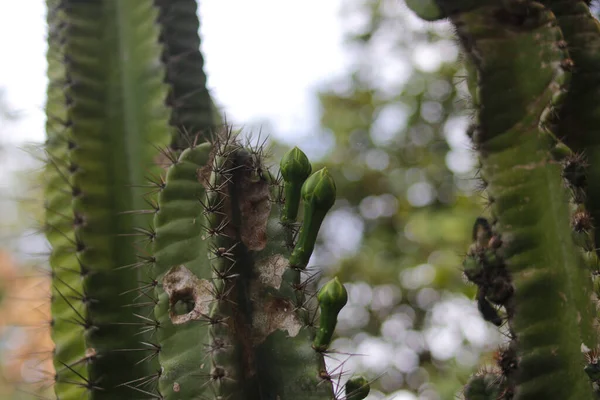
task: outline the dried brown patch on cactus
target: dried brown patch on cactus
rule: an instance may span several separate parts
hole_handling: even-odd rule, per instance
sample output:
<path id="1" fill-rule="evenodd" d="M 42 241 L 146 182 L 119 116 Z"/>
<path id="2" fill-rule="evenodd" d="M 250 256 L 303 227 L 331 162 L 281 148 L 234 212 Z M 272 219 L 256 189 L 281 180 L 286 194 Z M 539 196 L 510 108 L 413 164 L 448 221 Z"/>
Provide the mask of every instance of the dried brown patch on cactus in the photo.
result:
<path id="1" fill-rule="evenodd" d="M 282 278 L 289 265 L 289 262 L 283 255 L 277 254 L 261 260 L 256 263 L 258 275 L 258 280 L 261 284 L 272 287 L 276 289 L 280 288 L 282 282 Z"/>
<path id="2" fill-rule="evenodd" d="M 294 311 L 295 307 L 289 300 L 281 298 L 269 297 L 265 297 L 255 302 L 256 308 L 253 317 L 253 345 L 255 346 L 263 342 L 273 331 L 280 330 L 286 331 L 290 337 L 295 337 L 299 332 L 303 325 L 299 318 Z"/>
<path id="3" fill-rule="evenodd" d="M 242 167 L 239 171 L 240 179 L 237 188 L 238 205 L 241 216 L 240 236 L 243 243 L 250 250 L 260 250 L 264 249 L 267 243 L 267 224 L 271 211 L 270 187 L 267 181 L 259 176 L 257 180 L 254 174 L 256 167 L 252 158 L 247 156 Z"/>

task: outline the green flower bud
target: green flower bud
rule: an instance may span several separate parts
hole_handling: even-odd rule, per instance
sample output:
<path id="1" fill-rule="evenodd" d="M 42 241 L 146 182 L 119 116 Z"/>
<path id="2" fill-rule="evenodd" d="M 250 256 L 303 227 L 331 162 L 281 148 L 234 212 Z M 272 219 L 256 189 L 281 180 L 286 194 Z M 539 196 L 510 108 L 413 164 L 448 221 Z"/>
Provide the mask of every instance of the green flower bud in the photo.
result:
<path id="1" fill-rule="evenodd" d="M 294 147 L 284 155 L 280 163 L 280 168 L 282 176 L 285 182 L 302 183 L 309 177 L 312 171 L 312 167 L 306 155 L 298 147 Z"/>
<path id="2" fill-rule="evenodd" d="M 433 21 L 438 20 L 444 18 L 444 15 L 435 0 L 406 0 L 407 6 L 421 18 L 428 21 Z"/>
<path id="3" fill-rule="evenodd" d="M 285 154 L 282 159 L 280 165 L 281 174 L 284 180 L 284 201 L 281 217 L 281 221 L 285 223 L 291 223 L 295 222 L 297 216 L 301 198 L 301 193 L 302 185 L 310 175 L 312 167 L 306 155 L 299 148 L 295 147 Z"/>
<path id="4" fill-rule="evenodd" d="M 336 194 L 336 184 L 326 168 L 322 168 L 307 179 L 302 188 L 302 198 L 305 202 L 310 203 L 315 207 L 320 209 L 329 210 L 335 202 Z"/>
<path id="5" fill-rule="evenodd" d="M 342 308 L 346 305 L 348 298 L 347 292 L 345 288 L 340 282 L 336 276 L 323 286 L 319 292 L 317 297 L 321 311 L 320 320 L 320 325 L 313 343 L 314 348 L 320 351 L 325 351 L 330 344 L 337 321 L 337 317 Z"/>
<path id="6" fill-rule="evenodd" d="M 328 312 L 338 314 L 346 304 L 348 299 L 347 291 L 336 276 L 334 278 L 325 284 L 318 293 L 317 298 L 321 309 L 327 309 Z"/>
<path id="7" fill-rule="evenodd" d="M 367 397 L 370 391 L 370 384 L 365 378 L 361 376 L 357 376 L 352 378 L 348 380 L 345 386 L 346 400 L 361 400 Z"/>
<path id="8" fill-rule="evenodd" d="M 336 187 L 333 179 L 325 167 L 308 178 L 302 187 L 302 198 L 304 201 L 304 222 L 299 232 L 297 241 L 289 261 L 291 266 L 302 269 L 306 267 L 312 254 L 320 227 L 327 213 L 334 203 L 336 195 Z"/>

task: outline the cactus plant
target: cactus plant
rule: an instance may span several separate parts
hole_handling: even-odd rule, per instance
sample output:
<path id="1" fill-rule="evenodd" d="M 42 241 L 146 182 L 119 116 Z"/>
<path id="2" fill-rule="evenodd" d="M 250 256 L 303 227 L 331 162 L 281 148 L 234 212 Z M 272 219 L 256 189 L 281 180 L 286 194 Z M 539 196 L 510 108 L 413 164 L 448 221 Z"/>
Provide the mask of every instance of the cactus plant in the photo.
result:
<path id="1" fill-rule="evenodd" d="M 409 7 L 427 21 L 448 18 L 455 28 L 463 51 L 476 120 L 468 132 L 479 155 L 481 176 L 489 198 L 491 225 L 484 218 L 476 221 L 472 244 L 463 265 L 466 278 L 478 286 L 477 302 L 483 318 L 506 330 L 509 341 L 496 355 L 496 370 L 483 370 L 472 378 L 463 392 L 466 399 L 590 399 L 598 397 L 597 372 L 598 321 L 596 313 L 600 292 L 593 286 L 598 270 L 597 238 L 594 233 L 598 216 L 598 160 L 596 138 L 598 114 L 594 107 L 599 88 L 596 77 L 600 61 L 597 54 L 600 25 L 590 12 L 588 1 L 538 0 L 430 0 L 421 2 L 406 1 Z"/>
<path id="2" fill-rule="evenodd" d="M 52 270 L 52 334 L 54 342 L 54 389 L 58 399 L 194 399 L 217 398 L 242 399 L 328 399 L 342 396 L 324 360 L 336 350 L 330 348 L 338 313 L 348 300 L 346 290 L 336 277 L 317 291 L 319 273 L 308 266 L 322 221 L 335 202 L 336 186 L 327 168 L 313 173 L 307 157 L 296 147 L 283 157 L 279 176 L 268 170 L 263 147 L 244 146 L 229 126 L 219 127 L 214 105 L 208 93 L 199 43 L 195 0 L 48 0 L 48 68 L 46 200 L 45 232 L 52 249 L 49 262 Z M 367 396 L 370 384 L 362 377 L 354 377 L 346 384 L 347 398 L 359 400 Z M 299 204 L 303 203 L 303 223 L 298 221 Z"/>

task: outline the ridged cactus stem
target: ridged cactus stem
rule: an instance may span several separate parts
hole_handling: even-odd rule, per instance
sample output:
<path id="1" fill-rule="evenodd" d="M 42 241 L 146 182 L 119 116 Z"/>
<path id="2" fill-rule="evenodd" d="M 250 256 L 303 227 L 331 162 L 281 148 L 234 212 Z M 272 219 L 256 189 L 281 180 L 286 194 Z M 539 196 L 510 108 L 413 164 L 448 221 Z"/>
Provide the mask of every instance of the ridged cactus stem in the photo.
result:
<path id="1" fill-rule="evenodd" d="M 207 186 L 208 223 L 211 228 L 221 227 L 222 231 L 213 237 L 209 246 L 209 258 L 213 276 L 213 290 L 214 300 L 210 312 L 210 355 L 211 363 L 210 382 L 214 391 L 218 396 L 238 398 L 241 392 L 252 389 L 245 387 L 244 372 L 252 367 L 244 363 L 244 341 L 240 340 L 247 333 L 244 327 L 252 324 L 248 319 L 251 313 L 245 300 L 247 298 L 246 287 L 247 277 L 240 277 L 240 273 L 246 275 L 251 271 L 241 258 L 243 250 L 239 243 L 238 232 L 231 227 L 240 225 L 239 215 L 234 205 L 237 201 L 233 179 L 236 154 L 239 148 L 226 141 L 215 144 L 210 181 Z"/>
<path id="2" fill-rule="evenodd" d="M 212 299 L 208 292 L 211 287 L 212 274 L 207 265 L 207 244 L 203 238 L 205 222 L 203 202 L 206 193 L 198 174 L 207 166 L 212 145 L 205 143 L 198 146 L 186 149 L 169 168 L 158 197 L 159 209 L 154 218 L 153 264 L 152 279 L 143 293 L 154 290 L 155 295 L 150 297 L 156 302 L 155 319 L 159 328 L 156 333 L 159 344 L 158 358 L 162 370 L 158 384 L 158 393 L 166 399 L 188 399 L 200 397 L 205 390 L 202 379 L 197 376 L 210 374 L 210 364 L 207 356 L 202 357 L 207 347 L 206 341 L 197 338 L 208 338 L 208 326 L 205 322 Z"/>
<path id="3" fill-rule="evenodd" d="M 157 28 L 154 24 L 156 11 L 151 0 L 128 2 L 116 0 L 62 0 L 58 6 L 65 29 L 61 47 L 64 69 L 65 141 L 68 153 L 62 190 L 71 194 L 71 204 L 64 214 L 71 218 L 74 239 L 68 253 L 76 257 L 81 290 L 75 285 L 66 293 L 58 293 L 63 301 L 77 313 L 76 322 L 85 333 L 80 337 L 85 343 L 76 364 L 57 358 L 57 363 L 63 363 L 69 368 L 84 366 L 88 371 L 64 383 L 77 387 L 77 394 L 68 394 L 63 385 L 55 385 L 58 398 L 131 399 L 140 381 L 150 379 L 153 373 L 150 362 L 140 363 L 140 344 L 148 330 L 147 321 L 142 316 L 149 307 L 137 304 L 131 286 L 144 278 L 136 268 L 119 268 L 136 263 L 132 233 L 133 226 L 148 226 L 148 215 L 131 212 L 145 207 L 143 191 L 133 187 L 144 183 L 146 173 L 156 173 L 155 163 L 158 153 L 152 145 L 161 146 L 168 140 L 167 110 L 161 105 L 167 89 L 163 84 Z M 67 338 L 57 333 L 72 329 L 74 321 L 56 320 L 54 326 L 57 348 L 62 348 Z M 65 280 L 55 274 L 55 287 L 63 287 Z M 71 260 L 66 256 L 67 264 L 56 268 L 70 268 Z M 57 254 L 66 250 L 55 246 L 53 251 Z M 139 306 L 136 314 L 131 312 L 131 306 Z"/>
<path id="4" fill-rule="evenodd" d="M 493 323 L 496 319 L 489 309 L 489 301 L 505 306 L 512 339 L 511 345 L 515 355 L 509 357 L 503 375 L 510 378 L 500 394 L 502 398 L 531 399 L 544 398 L 591 399 L 592 395 L 588 380 L 583 371 L 583 357 L 580 350 L 581 342 L 594 345 L 596 333 L 592 326 L 594 315 L 591 299 L 591 286 L 571 234 L 567 192 L 562 181 L 562 168 L 550 155 L 556 136 L 552 131 L 551 117 L 564 101 L 573 64 L 565 50 L 564 41 L 553 13 L 538 2 L 438 0 L 439 17 L 448 16 L 456 29 L 462 45 L 476 72 L 477 88 L 474 98 L 478 111 L 478 122 L 470 132 L 480 155 L 482 177 L 487 184 L 493 219 L 493 236 L 502 239 L 477 244 L 465 271 L 471 280 L 479 284 L 479 305 Z M 514 293 L 501 288 L 514 286 Z"/>
<path id="5" fill-rule="evenodd" d="M 600 97 L 600 76 L 598 72 L 600 68 L 600 24 L 592 14 L 588 2 L 581 0 L 545 0 L 540 2 L 544 4 L 555 14 L 564 37 L 563 45 L 568 51 L 570 57 L 573 61 L 573 72 L 569 90 L 565 95 L 564 103 L 559 113 L 555 113 L 551 123 L 556 126 L 556 134 L 574 151 L 579 154 L 584 154 L 588 165 L 586 171 L 585 205 L 591 216 L 592 222 L 596 227 L 600 222 L 600 111 L 598 104 Z M 600 238 L 596 235 L 594 247 L 598 253 L 600 247 Z"/>
<path id="6" fill-rule="evenodd" d="M 189 137 L 201 135 L 203 142 L 212 136 L 217 125 L 220 121 L 207 87 L 207 79 L 204 69 L 204 58 L 200 50 L 201 43 L 199 33 L 200 25 L 198 15 L 198 6 L 196 0 L 153 0 L 159 11 L 158 22 L 161 28 L 160 41 L 163 46 L 162 60 L 166 68 L 165 82 L 169 85 L 169 94 L 165 103 L 172 108 L 170 123 L 174 128 L 171 148 L 181 150 L 188 147 Z"/>
<path id="7" fill-rule="evenodd" d="M 48 0 L 47 4 L 48 38 L 48 81 L 46 110 L 47 120 L 46 125 L 47 139 L 45 148 L 48 158 L 44 176 L 46 181 L 45 194 L 45 214 L 46 236 L 52 248 L 48 261 L 52 270 L 53 279 L 52 300 L 52 338 L 55 343 L 54 357 L 55 377 L 55 390 L 64 399 L 78 399 L 81 395 L 81 387 L 71 383 L 89 379 L 85 361 L 85 354 L 84 325 L 79 323 L 64 323 L 68 321 L 81 321 L 79 315 L 85 314 L 85 307 L 82 298 L 83 289 L 80 268 L 74 248 L 75 241 L 73 212 L 71 207 L 72 195 L 67 189 L 70 163 L 69 159 L 67 103 L 64 87 L 67 79 L 63 63 L 64 53 L 62 46 L 67 26 L 65 22 L 64 6 L 60 0 Z"/>

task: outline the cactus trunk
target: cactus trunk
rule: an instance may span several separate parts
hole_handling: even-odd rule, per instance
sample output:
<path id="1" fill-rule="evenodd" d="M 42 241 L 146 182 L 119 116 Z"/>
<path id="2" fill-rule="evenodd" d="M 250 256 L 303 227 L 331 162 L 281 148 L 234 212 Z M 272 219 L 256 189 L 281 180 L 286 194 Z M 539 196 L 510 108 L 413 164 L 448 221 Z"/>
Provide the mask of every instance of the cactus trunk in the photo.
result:
<path id="1" fill-rule="evenodd" d="M 492 226 L 485 221 L 476 223 L 472 246 L 464 263 L 466 277 L 478 286 L 478 305 L 484 319 L 497 325 L 507 323 L 510 343 L 499 351 L 497 359 L 498 371 L 483 372 L 475 376 L 464 389 L 465 399 L 594 399 L 588 371 L 592 361 L 589 351 L 598 345 L 596 306 L 588 265 L 595 267 L 593 225 L 586 206 L 594 216 L 596 181 L 585 188 L 586 179 L 581 151 L 585 151 L 592 163 L 596 164 L 593 129 L 594 107 L 588 98 L 596 92 L 591 65 L 596 58 L 594 44 L 600 38 L 597 21 L 592 20 L 587 4 L 580 1 L 478 1 L 438 0 L 411 6 L 426 19 L 437 19 L 448 16 L 455 27 L 462 46 L 468 58 L 469 86 L 479 119 L 468 131 L 480 156 L 481 175 L 490 199 Z M 503 318 L 495 306 L 502 306 L 506 313 Z M 590 177 L 594 177 L 596 165 L 588 170 Z M 570 149 L 557 138 L 564 138 Z"/>

